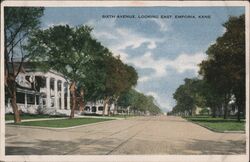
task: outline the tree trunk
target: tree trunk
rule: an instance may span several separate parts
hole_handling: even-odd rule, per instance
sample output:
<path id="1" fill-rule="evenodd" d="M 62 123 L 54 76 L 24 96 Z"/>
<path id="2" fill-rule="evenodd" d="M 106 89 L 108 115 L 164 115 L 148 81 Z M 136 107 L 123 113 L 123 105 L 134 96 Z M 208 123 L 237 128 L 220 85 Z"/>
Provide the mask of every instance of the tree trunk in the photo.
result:
<path id="1" fill-rule="evenodd" d="M 111 105 L 108 104 L 108 116 L 110 116 L 110 111 Z"/>
<path id="2" fill-rule="evenodd" d="M 212 111 L 212 117 L 215 118 L 216 117 L 216 113 L 217 107 L 215 106 L 213 106 Z"/>
<path id="3" fill-rule="evenodd" d="M 83 88 L 81 88 L 80 93 L 80 101 L 79 99 L 80 106 L 79 110 L 81 113 L 84 109 L 84 92 Z"/>
<path id="4" fill-rule="evenodd" d="M 239 106 L 238 106 L 237 119 L 240 123 L 240 114 L 241 110 Z"/>
<path id="5" fill-rule="evenodd" d="M 71 119 L 74 118 L 74 113 L 76 105 L 76 83 L 77 82 L 73 81 L 70 86 L 70 91 L 72 95 L 72 105 L 70 117 Z"/>
<path id="6" fill-rule="evenodd" d="M 219 117 L 222 117 L 222 105 L 220 105 L 219 107 L 218 105 Z"/>
<path id="7" fill-rule="evenodd" d="M 16 85 L 15 81 L 12 77 L 8 77 L 8 89 L 10 93 L 11 99 L 11 103 L 14 114 L 14 123 L 20 123 L 21 121 L 20 115 L 17 104 L 16 103 Z"/>
<path id="8" fill-rule="evenodd" d="M 227 119 L 228 117 L 228 103 L 225 103 L 224 106 L 224 117 L 222 118 Z"/>
<path id="9" fill-rule="evenodd" d="M 227 119 L 228 117 L 228 107 L 229 97 L 226 96 L 224 102 L 224 119 Z"/>
<path id="10" fill-rule="evenodd" d="M 115 99 L 114 106 L 114 110 L 113 114 L 114 116 L 117 112 L 118 106 L 118 101 L 119 97 L 118 95 Z"/>
<path id="11" fill-rule="evenodd" d="M 12 99 L 11 100 L 11 104 L 13 109 L 14 115 L 14 122 L 16 123 L 20 123 L 21 121 L 20 115 L 19 112 L 18 107 L 16 103 L 16 91 L 14 90 Z"/>
<path id="12" fill-rule="evenodd" d="M 104 99 L 104 104 L 102 116 L 106 115 L 105 114 L 106 108 L 109 98 L 108 97 Z"/>
<path id="13" fill-rule="evenodd" d="M 236 98 L 236 103 L 238 111 L 237 112 L 237 120 L 240 121 L 240 114 L 242 111 L 244 106 L 244 102 L 246 102 L 240 99 L 238 101 Z"/>

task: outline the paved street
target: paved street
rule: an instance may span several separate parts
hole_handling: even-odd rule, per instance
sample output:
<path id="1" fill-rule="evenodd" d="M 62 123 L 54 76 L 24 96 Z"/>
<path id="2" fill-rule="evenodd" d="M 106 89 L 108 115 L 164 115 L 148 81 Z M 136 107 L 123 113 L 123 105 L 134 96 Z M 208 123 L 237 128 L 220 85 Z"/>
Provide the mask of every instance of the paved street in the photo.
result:
<path id="1" fill-rule="evenodd" d="M 160 117 L 142 117 L 123 120 L 117 120 L 100 123 L 92 125 L 69 129 L 63 129 L 59 130 L 34 128 L 28 128 L 16 126 L 6 126 L 6 155 L 25 155 L 29 154 L 38 155 L 81 155 L 90 154 L 94 155 L 125 154 L 208 154 L 245 154 L 245 134 L 229 133 L 215 133 L 202 127 L 177 117 L 158 116 Z"/>

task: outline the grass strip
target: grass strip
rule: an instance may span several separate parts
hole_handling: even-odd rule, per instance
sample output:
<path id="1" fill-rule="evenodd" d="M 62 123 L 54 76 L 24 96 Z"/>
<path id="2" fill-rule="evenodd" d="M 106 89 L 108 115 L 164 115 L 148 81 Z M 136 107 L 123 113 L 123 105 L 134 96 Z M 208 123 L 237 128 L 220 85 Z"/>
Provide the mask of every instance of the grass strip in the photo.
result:
<path id="1" fill-rule="evenodd" d="M 75 118 L 73 119 L 63 119 L 53 120 L 35 121 L 24 122 L 17 124 L 13 124 L 16 125 L 33 126 L 45 127 L 60 128 L 72 127 L 75 126 L 88 124 L 100 122 L 112 120 L 113 119 L 109 119 L 91 118 Z"/>
<path id="2" fill-rule="evenodd" d="M 32 119 L 47 118 L 55 118 L 66 117 L 64 116 L 56 116 L 41 114 L 22 114 L 20 115 L 22 120 L 25 119 L 23 120 L 28 119 Z M 14 115 L 12 114 L 5 114 L 5 120 L 7 121 L 14 120 Z"/>
<path id="3" fill-rule="evenodd" d="M 210 129 L 218 132 L 233 131 L 245 131 L 245 121 L 243 120 L 239 122 L 235 119 L 225 119 L 221 118 L 203 117 L 184 117 L 188 120 L 198 124 L 202 126 L 210 128 Z"/>

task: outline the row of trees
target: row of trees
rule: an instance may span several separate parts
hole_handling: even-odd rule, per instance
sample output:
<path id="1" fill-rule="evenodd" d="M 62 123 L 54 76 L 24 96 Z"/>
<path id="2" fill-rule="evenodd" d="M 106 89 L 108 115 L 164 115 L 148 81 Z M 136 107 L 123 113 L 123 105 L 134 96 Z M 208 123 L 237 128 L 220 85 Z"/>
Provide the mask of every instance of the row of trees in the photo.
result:
<path id="1" fill-rule="evenodd" d="M 177 102 L 177 104 L 173 109 L 172 113 L 183 112 L 181 113 L 188 112 L 191 116 L 196 106 L 204 107 L 202 108 L 209 107 L 212 111 L 212 116 L 215 117 L 217 112 L 221 112 L 218 114 L 223 114 L 225 120 L 228 116 L 228 108 L 230 102 L 234 102 L 235 106 L 238 110 L 237 117 L 239 121 L 242 113 L 245 117 L 245 99 L 245 81 L 246 77 L 245 64 L 245 14 L 238 17 L 230 17 L 228 21 L 225 23 L 223 25 L 226 31 L 221 37 L 217 38 L 216 42 L 208 48 L 207 53 L 208 58 L 199 64 L 200 69 L 199 73 L 202 79 L 185 79 L 185 83 L 178 88 L 174 94 L 174 98 Z"/>
<path id="2" fill-rule="evenodd" d="M 25 48 L 28 52 L 32 61 L 40 62 L 42 68 L 46 70 L 52 69 L 62 73 L 68 78 L 70 85 L 70 91 L 72 95 L 72 105 L 70 118 L 73 118 L 77 100 L 77 95 L 80 94 L 81 108 L 79 109 L 83 110 L 84 100 L 85 97 L 90 100 L 104 99 L 104 107 L 108 104 L 110 100 L 117 100 L 122 92 L 126 91 L 136 85 L 138 77 L 135 69 L 131 66 L 125 64 L 118 58 L 113 56 L 113 54 L 99 42 L 91 36 L 92 27 L 86 26 L 71 27 L 67 25 L 63 26 L 60 25 L 51 27 L 45 30 L 38 30 L 29 37 L 28 44 Z"/>
<path id="3" fill-rule="evenodd" d="M 92 36 L 91 33 L 93 29 L 89 26 L 83 25 L 75 27 L 71 27 L 68 25 L 60 25 L 51 27 L 47 29 L 39 29 L 40 19 L 43 14 L 43 8 L 5 8 L 5 59 L 6 87 L 10 92 L 12 106 L 16 123 L 21 121 L 16 101 L 16 84 L 15 80 L 22 66 L 22 64 L 26 59 L 30 62 L 35 62 L 39 68 L 45 71 L 53 69 L 65 75 L 70 85 L 70 91 L 72 98 L 72 105 L 70 118 L 74 118 L 74 112 L 78 104 L 82 112 L 86 101 L 95 101 L 100 99 L 104 99 L 104 108 L 110 107 L 106 104 L 115 103 L 122 100 L 120 96 L 134 90 L 130 89 L 135 86 L 137 82 L 138 76 L 136 71 L 133 67 L 123 63 L 119 57 L 115 57 L 110 50 L 105 47 Z M 141 106 L 149 106 L 151 110 L 153 108 L 150 104 L 138 105 L 132 105 L 141 111 L 146 109 Z M 140 101 L 142 102 L 153 103 L 153 98 L 144 98 Z M 17 57 L 21 57 L 19 65 L 14 59 L 14 58 Z M 12 38 L 14 33 L 16 38 Z M 16 44 L 23 42 L 19 46 Z M 13 67 L 9 68 L 10 63 Z M 12 68 L 13 72 L 9 72 Z M 137 92 L 141 96 L 145 96 Z M 158 110 L 158 107 L 154 107 Z"/>
<path id="4" fill-rule="evenodd" d="M 139 112 L 143 113 L 144 114 L 148 113 L 153 114 L 157 114 L 161 113 L 161 109 L 157 106 L 156 102 L 153 96 L 147 96 L 133 89 L 130 89 L 130 90 L 123 93 L 121 95 L 117 102 L 118 106 L 123 108 L 124 109 L 130 109 L 130 112 L 132 112 L 135 114 Z"/>

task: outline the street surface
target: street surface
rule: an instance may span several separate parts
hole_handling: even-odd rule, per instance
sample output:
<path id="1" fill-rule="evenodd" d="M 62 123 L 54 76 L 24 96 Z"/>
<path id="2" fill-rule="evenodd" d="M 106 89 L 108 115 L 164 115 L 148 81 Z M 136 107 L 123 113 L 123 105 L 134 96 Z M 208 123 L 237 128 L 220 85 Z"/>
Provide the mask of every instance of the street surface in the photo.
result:
<path id="1" fill-rule="evenodd" d="M 109 155 L 113 154 L 117 155 L 138 154 L 156 154 L 160 155 L 169 154 L 195 154 L 245 154 L 245 134 L 233 133 L 216 133 L 178 117 L 156 116 L 158 117 L 144 117 L 132 118 L 124 120 L 115 120 L 91 125 L 68 129 L 51 129 L 31 128 L 16 126 L 10 126 L 6 125 L 6 155 Z"/>

